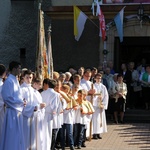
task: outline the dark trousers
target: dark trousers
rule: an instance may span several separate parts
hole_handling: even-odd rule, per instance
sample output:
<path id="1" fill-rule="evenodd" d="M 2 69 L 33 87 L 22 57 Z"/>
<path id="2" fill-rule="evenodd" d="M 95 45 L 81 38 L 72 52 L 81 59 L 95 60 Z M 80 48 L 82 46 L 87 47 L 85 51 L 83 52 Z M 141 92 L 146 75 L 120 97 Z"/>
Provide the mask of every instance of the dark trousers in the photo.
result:
<path id="1" fill-rule="evenodd" d="M 77 124 L 74 125 L 74 139 L 75 145 L 80 146 L 82 145 L 84 134 L 85 129 L 85 125 L 77 123 Z"/>
<path id="2" fill-rule="evenodd" d="M 70 147 L 74 146 L 73 133 L 73 125 L 71 124 L 64 124 L 62 127 L 63 131 L 62 135 L 63 137 L 61 141 L 62 141 L 61 144 L 62 148 L 66 147 L 65 146 L 65 139 L 68 138 L 68 143 Z"/>
<path id="3" fill-rule="evenodd" d="M 51 146 L 51 150 L 54 150 L 55 149 L 55 145 L 57 137 L 57 132 L 58 134 L 59 129 L 53 129 L 52 132 L 52 139 Z"/>
<path id="4" fill-rule="evenodd" d="M 65 147 L 64 140 L 65 142 L 63 135 L 64 137 L 63 132 L 63 125 L 62 128 L 59 129 L 57 137 L 57 143 L 61 143 L 60 144 L 63 149 Z"/>

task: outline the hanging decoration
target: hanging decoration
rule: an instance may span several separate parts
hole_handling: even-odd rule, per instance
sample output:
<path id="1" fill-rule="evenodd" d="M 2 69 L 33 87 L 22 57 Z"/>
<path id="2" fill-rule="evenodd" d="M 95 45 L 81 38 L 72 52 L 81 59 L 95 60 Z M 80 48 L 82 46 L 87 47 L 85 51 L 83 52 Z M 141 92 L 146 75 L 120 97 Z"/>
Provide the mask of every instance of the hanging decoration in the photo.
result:
<path id="1" fill-rule="evenodd" d="M 103 52 L 104 55 L 106 55 L 110 52 L 106 49 L 104 49 Z"/>

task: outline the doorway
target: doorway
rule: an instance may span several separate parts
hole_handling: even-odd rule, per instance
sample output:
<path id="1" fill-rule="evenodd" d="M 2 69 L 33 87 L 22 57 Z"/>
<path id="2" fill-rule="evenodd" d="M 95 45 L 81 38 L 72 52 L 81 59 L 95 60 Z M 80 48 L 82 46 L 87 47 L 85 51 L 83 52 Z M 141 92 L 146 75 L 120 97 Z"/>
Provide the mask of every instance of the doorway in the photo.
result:
<path id="1" fill-rule="evenodd" d="M 137 66 L 141 61 L 144 57 L 146 59 L 146 63 L 149 64 L 150 64 L 150 37 L 124 37 L 124 39 L 122 43 L 120 43 L 119 38 L 120 37 L 115 37 L 114 46 L 114 65 L 116 72 L 120 71 L 121 64 L 123 63 L 127 63 L 131 61 L 135 62 L 135 66 Z"/>

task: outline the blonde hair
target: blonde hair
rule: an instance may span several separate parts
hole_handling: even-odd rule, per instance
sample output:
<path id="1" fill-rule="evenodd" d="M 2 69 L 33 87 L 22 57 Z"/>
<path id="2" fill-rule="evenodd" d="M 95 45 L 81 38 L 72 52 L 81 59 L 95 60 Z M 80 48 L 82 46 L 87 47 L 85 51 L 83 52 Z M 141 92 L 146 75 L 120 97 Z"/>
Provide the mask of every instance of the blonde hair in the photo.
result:
<path id="1" fill-rule="evenodd" d="M 58 79 L 60 75 L 58 72 L 54 71 L 53 74 L 53 78 L 56 79 Z M 54 77 L 55 77 L 56 78 L 54 78 Z"/>
<path id="2" fill-rule="evenodd" d="M 61 90 L 66 90 L 66 88 L 69 92 L 70 91 L 70 87 L 66 84 L 63 84 L 61 88 L 63 89 Z"/>
<path id="3" fill-rule="evenodd" d="M 82 94 L 87 95 L 87 91 L 84 89 L 82 89 L 77 92 Z"/>

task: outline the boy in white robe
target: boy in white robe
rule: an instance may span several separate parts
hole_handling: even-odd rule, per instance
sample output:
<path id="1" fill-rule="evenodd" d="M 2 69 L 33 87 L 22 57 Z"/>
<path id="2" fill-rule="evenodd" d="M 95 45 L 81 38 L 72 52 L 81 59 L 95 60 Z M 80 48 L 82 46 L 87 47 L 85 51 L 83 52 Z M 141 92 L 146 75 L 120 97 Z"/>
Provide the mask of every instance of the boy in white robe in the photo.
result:
<path id="1" fill-rule="evenodd" d="M 93 100 L 93 106 L 95 110 L 94 114 L 93 115 L 92 121 L 93 125 L 92 124 L 93 130 L 93 139 L 101 139 L 100 134 L 103 133 L 107 132 L 106 118 L 105 111 L 107 109 L 108 105 L 108 100 L 109 98 L 107 90 L 105 86 L 101 83 L 102 76 L 103 75 L 99 73 L 95 75 L 95 80 L 96 82 L 94 84 L 94 89 L 96 90 L 96 94 L 101 94 L 96 96 L 95 96 Z"/>
<path id="2" fill-rule="evenodd" d="M 43 132 L 45 136 L 44 141 L 44 150 L 50 150 L 51 148 L 52 133 L 53 125 L 53 121 L 56 117 L 57 120 L 57 113 L 59 105 L 60 97 L 59 93 L 57 93 L 54 89 L 56 85 L 56 81 L 51 79 L 44 79 L 43 84 L 44 88 L 45 87 L 43 92 L 41 94 L 43 99 L 43 103 L 44 102 L 46 103 L 45 112 L 44 122 L 43 126 L 44 130 Z"/>
<path id="3" fill-rule="evenodd" d="M 66 101 L 62 96 L 60 93 L 62 93 L 61 89 L 62 85 L 61 81 L 59 80 L 55 80 L 57 81 L 56 88 L 55 86 L 54 90 L 60 94 L 60 104 L 61 111 L 58 117 L 59 130 L 57 135 L 57 139 L 55 145 L 56 148 L 61 148 L 62 144 L 63 146 L 62 140 L 63 142 L 63 131 L 62 127 L 63 123 L 63 113 L 67 106 L 67 102 Z"/>
<path id="4" fill-rule="evenodd" d="M 81 80 L 81 76 L 79 74 L 75 74 L 74 76 L 73 74 L 73 81 L 74 85 L 73 83 L 74 87 L 75 85 L 78 86 L 78 90 L 83 89 L 80 84 Z M 77 96 L 77 93 L 76 94 Z"/>
<path id="5" fill-rule="evenodd" d="M 68 85 L 64 84 L 61 89 L 62 89 L 62 90 L 70 100 L 70 102 L 68 102 L 67 107 L 64 111 L 63 116 L 63 136 L 62 149 L 66 148 L 65 147 L 65 137 L 68 138 L 68 142 L 70 149 L 70 150 L 74 150 L 74 146 L 73 133 L 73 108 L 75 104 L 73 102 L 73 98 L 72 100 L 70 94 L 69 96 L 70 88 Z"/>
<path id="6" fill-rule="evenodd" d="M 37 103 L 37 111 L 34 112 L 34 128 L 32 129 L 36 129 L 32 131 L 35 132 L 36 138 L 36 150 L 44 150 L 44 137 L 45 135 L 43 133 L 43 124 L 45 112 L 45 109 L 44 109 L 46 105 L 44 104 L 46 103 L 43 103 L 42 97 L 38 90 L 41 89 L 42 84 L 40 79 L 35 78 L 34 80 L 33 78 L 32 86 L 34 89 L 33 98 L 35 103 Z M 32 133 L 31 134 L 32 136 Z"/>
<path id="7" fill-rule="evenodd" d="M 55 117 L 53 117 L 53 122 L 52 137 L 51 150 L 55 150 L 56 142 L 57 137 L 59 129 L 62 128 L 63 120 L 62 121 L 63 117 L 63 108 L 64 110 L 63 105 L 63 103 L 64 101 L 61 96 L 59 92 L 58 94 L 59 94 L 59 98 L 57 103 L 58 105 Z M 56 81 L 56 84 L 54 89 L 57 93 L 58 91 L 55 89 L 58 88 L 59 88 L 59 82 L 61 83 L 60 81 Z"/>
<path id="8" fill-rule="evenodd" d="M 21 86 L 23 97 L 27 102 L 27 104 L 23 111 L 23 125 L 25 145 L 26 150 L 27 150 L 31 149 L 36 150 L 37 146 L 36 148 L 36 136 L 35 127 L 34 112 L 37 111 L 38 107 L 38 105 L 36 101 L 34 101 L 34 90 L 32 86 L 31 85 L 33 77 L 32 71 L 30 70 L 26 70 L 25 72 L 24 70 L 24 75 L 23 77 L 24 81 L 22 85 L 21 83 Z"/>
<path id="9" fill-rule="evenodd" d="M 92 94 L 93 96 L 95 92 L 95 89 L 93 87 L 93 83 L 90 81 L 91 75 L 92 74 L 90 69 L 86 69 L 84 72 L 83 77 L 81 80 L 80 84 L 82 88 L 83 89 L 87 91 L 88 92 L 88 96 L 87 94 L 86 98 L 88 101 L 92 101 L 92 96 L 93 98 Z M 87 124 L 85 128 L 86 132 L 85 130 L 86 135 L 83 137 L 89 137 L 90 135 L 89 136 L 90 130 L 90 123 L 91 119 L 89 117 L 89 122 Z M 83 147 L 85 147 L 85 144 L 83 144 Z"/>
<path id="10" fill-rule="evenodd" d="M 5 81 L 3 85 L 2 92 L 1 90 L 2 97 L 6 106 L 6 111 L 4 121 L 3 129 L 2 134 L 2 138 L 0 142 L 0 150 L 25 150 L 24 141 L 23 128 L 23 124 L 22 111 L 24 107 L 26 104 L 27 103 L 23 101 L 23 99 L 19 83 L 17 79 L 17 76 L 20 75 L 21 71 L 21 65 L 19 62 L 13 61 L 9 64 L 10 75 L 9 73 L 9 75 Z"/>
<path id="11" fill-rule="evenodd" d="M 2 129 L 4 118 L 4 103 L 1 93 L 2 88 L 3 84 L 3 78 L 5 77 L 6 73 L 6 69 L 4 65 L 2 64 L 0 64 L 0 140 L 1 138 L 2 133 Z"/>
<path id="12" fill-rule="evenodd" d="M 82 88 L 83 89 L 87 91 L 88 92 L 87 99 L 87 100 L 91 101 L 91 96 L 89 95 L 93 95 L 95 93 L 95 89 L 92 88 L 92 84 L 94 84 L 90 81 L 91 75 L 91 70 L 87 69 L 87 71 L 86 69 L 83 75 L 83 79 L 82 77 L 80 84 Z"/>
<path id="13" fill-rule="evenodd" d="M 88 116 L 92 113 L 90 108 L 88 104 L 89 103 L 91 102 L 86 101 L 85 98 L 87 96 L 87 92 L 84 90 L 79 90 L 78 93 L 78 99 L 77 97 L 76 101 L 78 105 L 74 108 L 75 112 L 75 118 L 74 123 L 75 121 L 74 128 L 74 138 L 75 146 L 77 146 L 77 149 L 81 149 L 81 147 L 83 143 L 85 131 L 85 127 L 89 120 Z"/>

